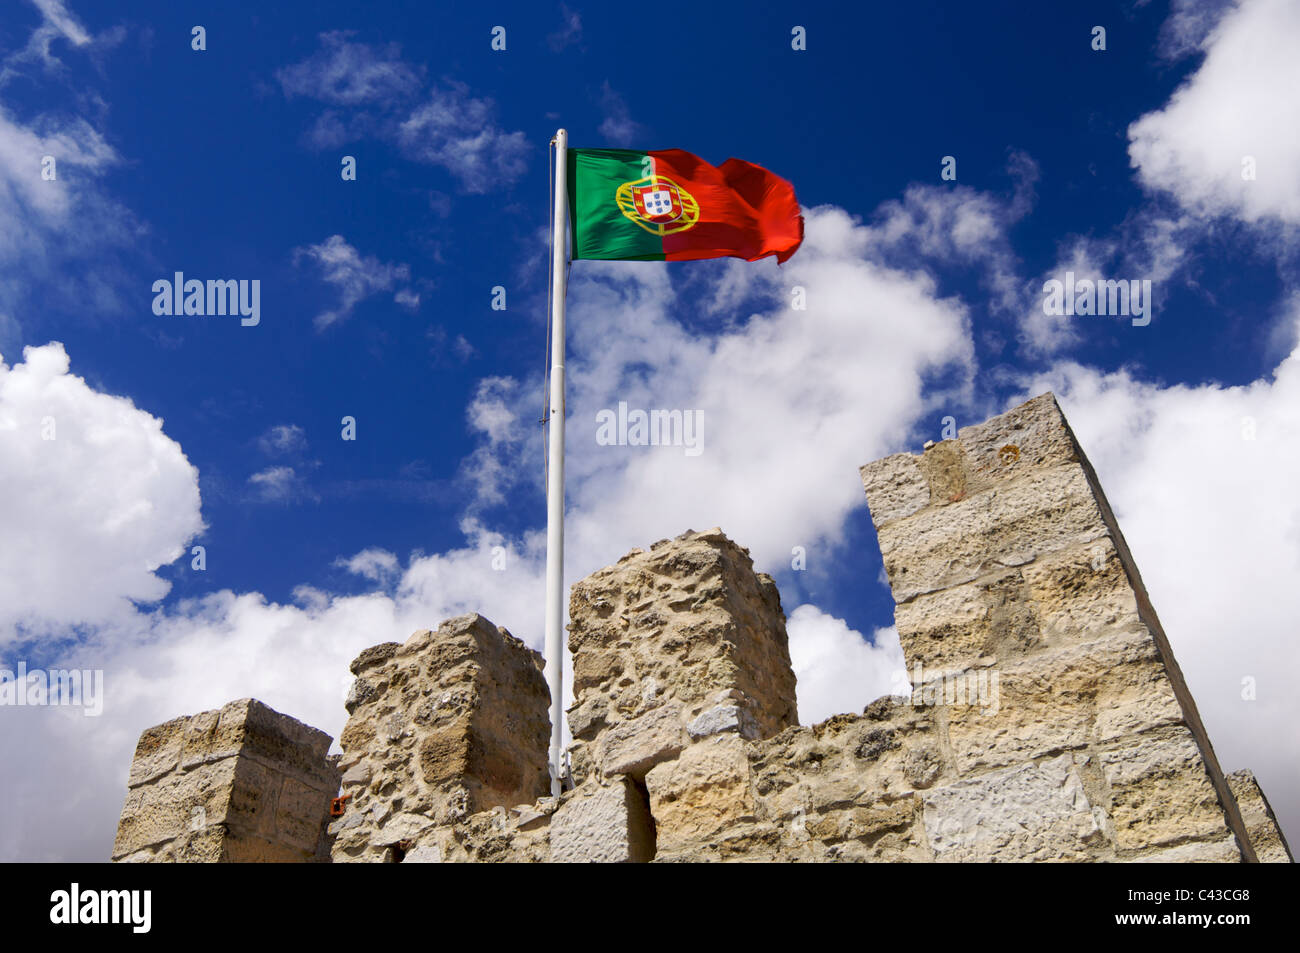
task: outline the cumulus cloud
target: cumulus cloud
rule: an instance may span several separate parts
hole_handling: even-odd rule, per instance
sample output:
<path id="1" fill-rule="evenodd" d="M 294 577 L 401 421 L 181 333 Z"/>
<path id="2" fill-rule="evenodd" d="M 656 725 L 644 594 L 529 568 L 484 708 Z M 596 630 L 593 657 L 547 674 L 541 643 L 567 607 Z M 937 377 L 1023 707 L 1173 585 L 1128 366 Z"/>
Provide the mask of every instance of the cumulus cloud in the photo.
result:
<path id="1" fill-rule="evenodd" d="M 797 678 L 800 723 L 815 724 L 834 714 L 860 712 L 869 701 L 890 694 L 910 694 L 911 688 L 897 632 L 893 627 L 877 629 L 870 641 L 843 620 L 830 615 L 813 605 L 805 604 L 790 612 L 787 624 L 791 662 Z"/>
<path id="2" fill-rule="evenodd" d="M 1141 182 L 1150 189 L 1170 193 L 1183 207 L 1201 216 L 1232 215 L 1248 223 L 1278 222 L 1293 226 L 1300 223 L 1300 131 L 1295 120 L 1295 88 L 1300 79 L 1300 63 L 1294 55 L 1300 44 L 1300 6 L 1289 0 L 1245 0 L 1220 15 L 1221 5 L 1179 5 L 1173 34 L 1181 39 L 1173 45 L 1184 48 L 1196 37 L 1205 59 L 1165 106 L 1138 119 L 1129 127 L 1129 156 Z M 1242 175 L 1248 158 L 1254 162 L 1254 178 Z"/>
<path id="3" fill-rule="evenodd" d="M 320 267 L 324 280 L 338 288 L 340 295 L 338 307 L 319 313 L 313 320 L 318 331 L 347 319 L 359 302 L 377 293 L 391 291 L 396 286 L 409 280 L 409 265 L 385 263 L 372 256 L 364 256 L 340 235 L 332 235 L 324 242 L 295 249 L 292 255 L 295 265 L 305 258 Z M 399 289 L 394 298 L 398 303 L 410 306 L 410 297 L 402 298 L 403 290 Z"/>
<path id="4" fill-rule="evenodd" d="M 383 584 L 400 572 L 400 564 L 396 555 L 386 550 L 375 548 L 371 548 L 362 551 L 350 558 L 337 560 L 335 565 L 346 569 L 350 572 L 376 583 Z"/>
<path id="5" fill-rule="evenodd" d="M 662 265 L 585 263 L 571 274 L 569 308 L 571 335 L 567 468 L 571 479 L 568 525 L 579 551 L 590 554 L 587 572 L 621 555 L 628 547 L 694 528 L 720 525 L 750 548 L 761 565 L 784 564 L 793 545 L 834 545 L 847 514 L 864 504 L 856 468 L 897 445 L 920 415 L 967 386 L 974 362 L 967 312 L 959 300 L 935 298 L 931 279 L 880 266 L 871 259 L 871 229 L 835 207 L 807 210 L 805 244 L 782 269 L 770 261 L 750 266 L 741 280 L 729 273 L 728 297 L 753 301 L 750 317 L 715 333 L 698 333 L 680 315 L 700 289 L 677 288 Z M 632 408 L 692 410 L 703 414 L 702 453 L 688 456 L 681 447 L 600 446 L 596 441 L 598 412 L 616 409 L 620 401 Z M 805 288 L 807 310 L 792 309 L 790 288 Z M 944 375 L 949 387 L 924 388 Z"/>
<path id="6" fill-rule="evenodd" d="M 69 359 L 61 343 L 25 348 L 22 361 L 10 366 L 0 361 L 0 521 L 7 542 L 0 549 L 0 645 L 45 628 L 107 622 L 133 613 L 132 603 L 161 600 L 170 586 L 154 571 L 180 557 L 188 541 L 202 530 L 197 474 L 178 444 L 162 433 L 162 422 L 124 398 L 98 393 L 71 372 Z"/>

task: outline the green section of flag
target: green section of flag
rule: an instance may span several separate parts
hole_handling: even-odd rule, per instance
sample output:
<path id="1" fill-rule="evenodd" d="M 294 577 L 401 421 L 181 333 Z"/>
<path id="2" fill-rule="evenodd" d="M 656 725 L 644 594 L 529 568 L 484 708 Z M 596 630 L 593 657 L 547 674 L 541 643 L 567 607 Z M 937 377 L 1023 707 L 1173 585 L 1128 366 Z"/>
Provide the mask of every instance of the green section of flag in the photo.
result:
<path id="1" fill-rule="evenodd" d="M 616 198 L 618 186 L 644 178 L 646 152 L 606 149 L 569 149 L 567 155 L 567 182 L 573 259 L 638 260 L 664 260 L 663 240 L 626 217 L 619 208 Z"/>

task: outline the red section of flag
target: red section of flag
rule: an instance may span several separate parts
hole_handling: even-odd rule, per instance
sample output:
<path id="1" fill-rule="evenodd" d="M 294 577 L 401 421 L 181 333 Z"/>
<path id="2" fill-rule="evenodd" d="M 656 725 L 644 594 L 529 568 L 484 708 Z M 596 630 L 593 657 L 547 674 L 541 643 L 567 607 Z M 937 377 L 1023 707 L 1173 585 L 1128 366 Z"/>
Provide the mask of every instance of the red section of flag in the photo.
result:
<path id="1" fill-rule="evenodd" d="M 650 151 L 655 160 L 655 174 L 667 177 L 689 193 L 699 204 L 700 218 L 691 228 L 663 236 L 665 260 L 690 260 L 733 256 L 752 261 L 773 255 L 782 263 L 795 253 L 803 240 L 803 222 L 792 184 L 757 165 L 732 158 L 716 168 L 682 149 Z"/>

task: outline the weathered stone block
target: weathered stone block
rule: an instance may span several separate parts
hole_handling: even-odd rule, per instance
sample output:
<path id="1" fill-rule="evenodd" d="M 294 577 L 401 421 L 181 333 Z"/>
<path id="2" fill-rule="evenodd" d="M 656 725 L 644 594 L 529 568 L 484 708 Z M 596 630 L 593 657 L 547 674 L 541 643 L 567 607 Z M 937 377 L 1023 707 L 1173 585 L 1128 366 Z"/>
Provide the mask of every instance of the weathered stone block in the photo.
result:
<path id="1" fill-rule="evenodd" d="M 911 515 L 930 504 L 930 489 L 914 455 L 901 452 L 861 467 L 860 473 L 870 504 L 870 511 L 877 529 L 890 522 Z"/>
<path id="2" fill-rule="evenodd" d="M 1250 769 L 1243 769 L 1228 775 L 1229 785 L 1241 811 L 1254 852 L 1261 863 L 1293 863 L 1293 858 L 1268 801 Z"/>
<path id="3" fill-rule="evenodd" d="M 1210 839 L 1220 837 L 1226 830 L 1223 807 L 1205 769 L 1201 753 L 1190 731 L 1184 727 L 1149 735 L 1139 736 L 1099 755 L 1112 796 L 1109 812 L 1114 824 L 1118 848 L 1129 850 L 1168 845 L 1189 838 Z"/>
<path id="4" fill-rule="evenodd" d="M 334 821 L 334 860 L 388 861 L 399 859 L 402 844 L 421 839 L 427 831 L 461 823 L 473 814 L 532 801 L 548 792 L 549 698 L 539 654 L 479 615 L 471 614 L 444 621 L 436 631 L 418 630 L 405 644 L 387 643 L 364 651 L 351 666 L 363 688 L 353 690 L 351 715 L 340 740 L 348 768 L 343 780 L 350 796 L 343 819 Z"/>
<path id="5" fill-rule="evenodd" d="M 645 779 L 650 801 L 650 811 L 655 821 L 658 846 L 669 851 L 706 840 L 716 833 L 755 815 L 755 802 L 748 754 L 744 740 L 735 735 L 720 735 L 687 747 L 677 759 L 661 764 L 650 770 Z"/>
<path id="6" fill-rule="evenodd" d="M 1033 764 L 1026 764 L 959 781 L 923 794 L 925 826 L 936 861 L 1024 861 L 1105 859 L 1097 854 L 1108 846 L 1101 813 L 1094 813 L 1071 755 L 1065 754 Z"/>
<path id="7" fill-rule="evenodd" d="M 784 616 L 771 578 L 755 573 L 747 552 L 716 529 L 658 542 L 648 550 L 634 550 L 615 565 L 595 573 L 572 587 L 568 644 L 573 653 L 575 702 L 570 711 L 575 739 L 573 764 L 607 777 L 626 773 L 638 778 L 655 765 L 673 757 L 696 736 L 734 729 L 754 738 L 768 737 L 797 722 L 793 672 L 790 665 Z"/>
<path id="8" fill-rule="evenodd" d="M 1038 556 L 1097 539 L 1107 534 L 1085 475 L 1078 467 L 1064 467 L 1053 470 L 1032 471 L 1020 480 L 943 506 L 933 506 L 883 528 L 879 534 L 883 559 L 895 600 L 901 604 L 919 595 L 971 581 L 992 572 L 1029 563 Z"/>
<path id="9" fill-rule="evenodd" d="M 327 756 L 329 736 L 248 698 L 215 710 L 172 721 L 143 732 L 129 781 L 131 787 L 122 813 L 113 850 L 113 860 L 160 862 L 228 862 L 239 861 L 304 862 L 318 860 L 331 798 L 339 787 L 335 762 Z"/>
<path id="10" fill-rule="evenodd" d="M 685 737 L 681 704 L 667 703 L 635 717 L 620 721 L 601 737 L 602 769 L 607 776 L 624 774 L 639 778 L 655 765 L 676 756 L 684 748 Z"/>
<path id="11" fill-rule="evenodd" d="M 1047 392 L 983 423 L 963 428 L 958 433 L 970 492 L 980 492 L 997 483 L 1015 480 L 1036 469 L 1050 469 L 1063 465 L 1078 463 L 1081 458 L 1075 439 L 1053 395 Z"/>
<path id="12" fill-rule="evenodd" d="M 550 861 L 562 863 L 646 863 L 655 855 L 655 828 L 642 793 L 629 778 L 617 778 L 607 785 L 590 783 L 572 793 L 554 814 L 550 823 Z"/>
<path id="13" fill-rule="evenodd" d="M 190 719 L 182 717 L 145 730 L 139 739 L 128 777 L 128 787 L 132 788 L 169 773 L 178 766 L 186 727 Z"/>
<path id="14" fill-rule="evenodd" d="M 1181 722 L 1182 714 L 1151 638 L 1143 631 L 1095 640 L 1054 651 L 1044 651 L 996 670 L 996 683 L 989 677 L 992 699 L 968 698 L 967 703 L 949 705 L 949 737 L 958 770 L 965 774 L 976 769 L 1033 760 L 1048 753 L 1085 748 L 1092 740 L 1106 741 L 1132 731 Z M 980 673 L 966 673 L 967 684 Z"/>

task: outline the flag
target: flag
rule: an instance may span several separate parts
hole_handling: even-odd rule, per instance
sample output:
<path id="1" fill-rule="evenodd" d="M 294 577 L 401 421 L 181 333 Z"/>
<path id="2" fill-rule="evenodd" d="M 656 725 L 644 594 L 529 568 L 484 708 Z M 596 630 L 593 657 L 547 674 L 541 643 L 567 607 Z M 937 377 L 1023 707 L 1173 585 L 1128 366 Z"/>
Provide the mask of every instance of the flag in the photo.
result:
<path id="1" fill-rule="evenodd" d="M 795 253 L 803 238 L 803 222 L 792 184 L 761 167 L 731 157 L 718 168 L 687 152 L 677 149 L 650 151 L 603 149 L 568 149 L 567 180 L 573 259 L 678 260 L 736 257 L 752 261 L 774 255 L 782 263 Z"/>

